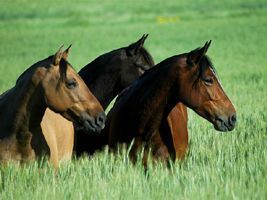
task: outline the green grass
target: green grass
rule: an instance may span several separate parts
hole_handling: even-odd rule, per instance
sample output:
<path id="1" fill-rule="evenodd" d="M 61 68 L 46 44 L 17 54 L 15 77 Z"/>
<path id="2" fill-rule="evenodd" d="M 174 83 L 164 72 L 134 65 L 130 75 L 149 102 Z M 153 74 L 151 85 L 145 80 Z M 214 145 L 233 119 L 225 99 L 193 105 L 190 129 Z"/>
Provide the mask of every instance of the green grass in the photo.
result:
<path id="1" fill-rule="evenodd" d="M 0 5 L 0 93 L 13 86 L 18 76 L 33 63 L 55 52 L 61 44 L 74 44 L 69 60 L 77 70 L 102 53 L 128 44 L 138 39 L 144 33 L 150 33 L 146 46 L 157 62 L 170 56 L 188 51 L 202 45 L 209 39 L 214 40 L 208 53 L 213 61 L 225 90 L 236 107 L 238 116 L 238 125 L 234 131 L 223 134 L 215 131 L 211 125 L 191 111 L 189 115 L 190 149 L 185 160 L 174 164 L 170 171 L 160 164 L 149 169 L 146 176 L 139 162 L 135 167 L 130 163 L 125 153 L 119 156 L 100 153 L 90 159 L 84 158 L 63 164 L 56 176 L 46 161 L 39 163 L 33 163 L 23 166 L 12 165 L 0 167 L 0 199 L 267 199 L 267 86 L 266 41 L 267 27 L 267 2 L 263 0 L 233 0 L 215 1 L 201 0 L 197 2 L 190 0 L 152 1 L 137 0 L 133 2 L 113 0 L 71 1 L 47 1 L 19 0 L 7 1 L 1 0 Z"/>

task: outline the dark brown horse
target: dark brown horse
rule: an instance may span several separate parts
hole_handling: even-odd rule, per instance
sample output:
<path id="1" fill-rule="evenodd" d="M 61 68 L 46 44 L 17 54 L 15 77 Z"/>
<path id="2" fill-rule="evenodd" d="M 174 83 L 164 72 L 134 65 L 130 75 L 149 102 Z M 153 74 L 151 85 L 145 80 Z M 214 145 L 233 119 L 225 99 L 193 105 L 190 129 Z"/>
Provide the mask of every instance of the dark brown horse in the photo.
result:
<path id="1" fill-rule="evenodd" d="M 105 109 L 118 94 L 146 71 L 154 65 L 154 61 L 148 52 L 143 46 L 148 35 L 143 35 L 139 40 L 127 46 L 106 53 L 98 57 L 93 61 L 82 68 L 79 74 L 83 79 L 92 92 L 94 94 Z M 50 149 L 50 157 L 52 161 L 69 160 L 72 154 L 74 139 L 74 134 L 73 125 L 60 116 L 47 109 L 47 110 L 42 121 L 42 127 L 45 137 Z M 74 149 L 79 157 L 83 152 L 91 154 L 100 149 L 103 145 L 107 144 L 107 138 L 100 134 L 95 133 L 89 134 L 82 130 L 76 130 L 75 138 L 76 144 Z"/>
<path id="2" fill-rule="evenodd" d="M 120 48 L 104 54 L 100 56 L 80 70 L 79 74 L 83 79 L 92 92 L 97 98 L 103 107 L 105 109 L 116 96 L 124 89 L 130 85 L 146 71 L 155 65 L 152 57 L 148 51 L 143 47 L 145 41 L 148 35 L 143 35 L 139 40 L 125 47 Z M 83 153 L 93 154 L 97 150 L 101 149 L 102 146 L 107 144 L 108 140 L 107 136 L 100 134 L 87 134 L 83 131 L 76 131 L 75 146 L 76 155 L 80 156 Z"/>
<path id="3" fill-rule="evenodd" d="M 69 52 L 69 48 L 64 51 L 59 50 L 56 54 L 38 62 L 26 70 L 18 79 L 15 86 L 0 96 L 0 163 L 12 160 L 25 161 L 33 159 L 42 154 L 43 148 L 39 145 L 40 137 L 42 137 L 40 123 L 47 107 L 57 113 L 59 113 L 67 119 L 75 122 L 87 130 L 97 130 L 103 128 L 105 115 L 101 106 L 95 97 L 91 93 L 83 81 L 66 60 Z"/>
<path id="4" fill-rule="evenodd" d="M 203 47 L 194 50 L 190 52 L 168 58 L 146 72 L 141 78 L 128 88 L 118 97 L 114 106 L 108 115 L 106 126 L 103 132 L 108 135 L 109 139 L 108 143 L 111 148 L 115 147 L 120 143 L 124 143 L 129 144 L 133 141 L 130 152 L 130 156 L 135 162 L 138 151 L 143 147 L 145 151 L 143 161 L 146 166 L 147 156 L 150 149 L 154 158 L 166 161 L 175 151 L 174 144 L 170 132 L 162 132 L 164 130 L 164 125 L 170 126 L 170 124 L 165 123 L 168 116 L 171 111 L 178 103 L 182 103 L 193 110 L 213 124 L 216 130 L 223 131 L 231 131 L 235 127 L 236 113 L 234 106 L 226 95 L 220 83 L 209 58 L 205 55 L 211 42 L 207 42 Z M 175 117 L 167 120 L 173 123 L 177 116 L 172 116 Z M 164 142 L 164 146 L 159 145 Z M 178 111 L 177 115 L 179 121 Z"/>

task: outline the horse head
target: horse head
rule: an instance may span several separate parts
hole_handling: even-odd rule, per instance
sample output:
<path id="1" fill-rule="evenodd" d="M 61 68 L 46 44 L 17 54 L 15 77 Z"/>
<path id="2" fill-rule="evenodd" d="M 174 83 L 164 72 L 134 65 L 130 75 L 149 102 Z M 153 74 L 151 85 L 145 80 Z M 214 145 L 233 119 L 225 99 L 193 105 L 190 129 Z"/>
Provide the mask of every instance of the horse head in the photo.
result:
<path id="1" fill-rule="evenodd" d="M 236 122 L 236 111 L 232 103 L 225 93 L 212 64 L 206 53 L 212 41 L 210 41 L 205 43 L 205 44 L 202 48 L 198 48 L 190 52 L 183 55 L 181 66 L 183 66 L 182 73 L 179 74 L 182 76 L 180 83 L 179 82 L 181 100 L 189 107 L 191 108 L 201 116 L 209 121 L 214 124 L 215 129 L 221 131 L 230 131 L 234 129 Z"/>
<path id="2" fill-rule="evenodd" d="M 71 45 L 64 51 L 62 51 L 61 48 L 51 57 L 51 62 L 50 67 L 46 70 L 45 75 L 42 81 L 42 86 L 45 96 L 45 100 L 49 108 L 55 112 L 59 113 L 67 119 L 73 121 L 78 125 L 82 126 L 86 130 L 92 130 L 98 132 L 104 128 L 105 120 L 106 117 L 102 107 L 98 101 L 95 97 L 90 91 L 81 78 L 75 71 L 72 66 L 68 63 L 67 59 Z"/>

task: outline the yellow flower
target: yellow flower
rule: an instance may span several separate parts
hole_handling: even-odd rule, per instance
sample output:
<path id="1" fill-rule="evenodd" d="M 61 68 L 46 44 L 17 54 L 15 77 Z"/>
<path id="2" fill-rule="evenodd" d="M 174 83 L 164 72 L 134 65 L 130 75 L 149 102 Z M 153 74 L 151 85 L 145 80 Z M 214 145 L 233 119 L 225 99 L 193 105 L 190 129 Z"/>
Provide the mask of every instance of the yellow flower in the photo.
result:
<path id="1" fill-rule="evenodd" d="M 180 21 L 180 17 L 178 16 L 157 16 L 156 20 L 158 24 L 165 24 L 178 23 Z"/>

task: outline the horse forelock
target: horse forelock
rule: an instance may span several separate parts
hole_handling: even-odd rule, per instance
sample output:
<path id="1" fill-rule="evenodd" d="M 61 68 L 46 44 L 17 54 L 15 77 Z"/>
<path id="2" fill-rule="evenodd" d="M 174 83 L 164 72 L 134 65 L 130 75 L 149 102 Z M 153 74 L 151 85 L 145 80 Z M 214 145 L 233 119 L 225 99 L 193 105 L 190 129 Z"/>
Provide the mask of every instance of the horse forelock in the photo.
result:
<path id="1" fill-rule="evenodd" d="M 214 72 L 215 74 L 215 69 L 213 64 L 209 56 L 205 55 L 204 55 L 200 61 L 200 65 L 203 69 L 207 69 L 209 66 Z"/>
<path id="2" fill-rule="evenodd" d="M 208 69 L 210 69 L 215 76 L 217 77 L 217 73 L 211 60 L 207 55 L 204 55 L 201 59 L 199 65 L 200 66 L 199 69 L 199 75 L 202 76 L 204 72 Z"/>
<path id="3" fill-rule="evenodd" d="M 61 81 L 65 81 L 67 77 L 67 70 L 68 66 L 72 67 L 71 66 L 65 59 L 61 59 L 60 64 L 59 71 L 60 75 L 60 79 Z"/>

